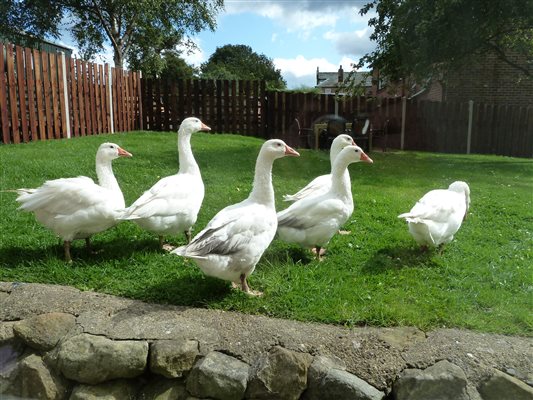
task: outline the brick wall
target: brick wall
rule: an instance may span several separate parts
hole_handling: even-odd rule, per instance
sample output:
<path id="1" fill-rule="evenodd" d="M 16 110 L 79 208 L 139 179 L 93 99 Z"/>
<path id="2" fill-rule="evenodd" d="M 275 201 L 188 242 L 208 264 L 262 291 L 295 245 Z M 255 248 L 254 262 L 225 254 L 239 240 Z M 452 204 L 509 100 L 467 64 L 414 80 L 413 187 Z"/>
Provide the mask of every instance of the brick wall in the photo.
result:
<path id="1" fill-rule="evenodd" d="M 500 60 L 494 54 L 487 54 L 480 62 L 473 63 L 459 72 L 449 77 L 444 92 L 444 101 L 459 102 L 471 101 L 501 105 L 525 106 L 533 105 L 533 79 L 526 79 L 524 74 L 519 71 L 508 64 Z M 525 57 L 511 56 L 513 61 L 521 65 L 526 65 Z"/>

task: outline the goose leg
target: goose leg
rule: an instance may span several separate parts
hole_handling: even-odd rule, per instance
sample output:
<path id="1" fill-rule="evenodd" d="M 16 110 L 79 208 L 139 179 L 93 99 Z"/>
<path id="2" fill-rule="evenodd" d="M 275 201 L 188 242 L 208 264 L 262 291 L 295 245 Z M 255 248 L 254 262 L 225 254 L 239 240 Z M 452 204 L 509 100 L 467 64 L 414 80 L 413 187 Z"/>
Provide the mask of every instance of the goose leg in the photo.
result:
<path id="1" fill-rule="evenodd" d="M 72 263 L 72 260 L 70 252 L 70 248 L 71 242 L 69 241 L 64 241 L 64 251 L 65 261 L 68 263 Z"/>
<path id="2" fill-rule="evenodd" d="M 316 255 L 316 259 L 319 261 L 322 261 L 324 255 L 326 250 L 320 246 L 315 246 L 311 251 Z"/>
<path id="3" fill-rule="evenodd" d="M 192 242 L 191 241 L 192 231 L 190 227 L 189 229 L 184 232 L 188 243 Z"/>
<path id="4" fill-rule="evenodd" d="M 164 247 L 164 236 L 160 235 L 159 238 L 159 246 L 162 250 Z"/>
<path id="5" fill-rule="evenodd" d="M 91 254 L 92 252 L 92 248 L 90 238 L 88 237 L 89 238 L 85 238 L 86 248 Z"/>
<path id="6" fill-rule="evenodd" d="M 245 274 L 241 274 L 240 276 L 241 286 L 241 290 L 247 294 L 253 296 L 260 296 L 263 294 L 262 292 L 258 291 L 251 290 L 247 283 L 246 276 Z"/>

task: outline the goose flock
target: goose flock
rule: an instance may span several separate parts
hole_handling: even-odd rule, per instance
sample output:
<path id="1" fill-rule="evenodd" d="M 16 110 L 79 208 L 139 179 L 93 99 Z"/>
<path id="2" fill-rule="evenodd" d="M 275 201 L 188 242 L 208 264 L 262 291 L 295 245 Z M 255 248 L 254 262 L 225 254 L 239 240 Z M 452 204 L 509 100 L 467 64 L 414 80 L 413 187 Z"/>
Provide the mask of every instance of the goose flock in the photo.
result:
<path id="1" fill-rule="evenodd" d="M 272 174 L 273 161 L 288 156 L 299 156 L 298 152 L 279 139 L 272 139 L 264 142 L 257 157 L 252 190 L 245 200 L 221 209 L 193 239 L 191 233 L 203 201 L 205 191 L 199 167 L 194 157 L 190 142 L 191 134 L 211 129 L 196 117 L 190 117 L 183 120 L 178 131 L 179 168 L 177 173 L 159 180 L 128 207 L 112 170 L 112 161 L 120 157 L 132 157 L 132 154 L 113 143 L 104 143 L 99 146 L 96 156 L 96 171 L 98 183 L 87 177 L 64 178 L 47 181 L 36 189 L 16 189 L 19 209 L 34 213 L 37 220 L 63 240 L 65 261 L 71 263 L 70 245 L 74 239 L 85 239 L 89 248 L 91 235 L 109 229 L 124 220 L 131 220 L 142 228 L 157 235 L 160 247 L 175 255 L 191 259 L 207 275 L 232 282 L 233 286 L 250 295 L 262 294 L 251 289 L 247 281 L 264 252 L 277 234 L 280 240 L 297 244 L 314 251 L 318 260 L 322 259 L 326 245 L 352 215 L 354 209 L 351 182 L 348 166 L 356 162 L 373 163 L 372 159 L 346 134 L 338 135 L 333 142 L 330 151 L 331 170 L 329 174 L 317 177 L 294 195 L 284 195 L 284 200 L 293 203 L 285 209 L 276 213 Z M 441 247 L 452 240 L 467 215 L 470 203 L 470 191 L 466 182 L 456 181 L 446 189 L 432 190 L 422 197 L 409 212 L 398 216 L 407 220 L 409 232 L 422 248 Z M 188 243 L 176 248 L 164 243 L 164 237 L 184 232 Z"/>

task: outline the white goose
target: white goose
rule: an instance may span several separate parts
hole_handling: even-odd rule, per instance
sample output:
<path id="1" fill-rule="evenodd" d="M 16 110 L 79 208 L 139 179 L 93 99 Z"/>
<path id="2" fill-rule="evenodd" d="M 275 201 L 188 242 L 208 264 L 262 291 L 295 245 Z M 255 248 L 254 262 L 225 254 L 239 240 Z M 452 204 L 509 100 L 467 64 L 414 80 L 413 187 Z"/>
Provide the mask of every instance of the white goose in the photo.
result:
<path id="1" fill-rule="evenodd" d="M 103 231 L 113 226 L 118 222 L 117 218 L 125 207 L 124 197 L 112 170 L 112 160 L 121 157 L 132 157 L 130 153 L 113 143 L 104 143 L 99 146 L 96 156 L 96 172 L 98 179 L 98 184 L 88 177 L 82 176 L 71 178 L 64 178 L 46 181 L 43 185 L 35 189 L 17 189 L 16 191 L 19 195 L 16 200 L 22 205 L 18 209 L 34 213 L 37 220 L 64 240 L 64 254 L 67 262 L 72 262 L 70 251 L 71 241 L 75 239 L 85 239 L 87 247 L 90 247 L 90 235 Z"/>
<path id="2" fill-rule="evenodd" d="M 332 175 L 331 174 L 322 175 L 317 177 L 296 193 L 292 195 L 284 195 L 283 197 L 284 201 L 288 201 L 292 202 L 305 198 L 303 197 L 319 195 L 327 192 L 331 186 Z M 343 148 L 350 145 L 356 145 L 352 137 L 346 134 L 339 134 L 333 141 L 330 150 L 330 158 L 331 170 L 333 167 L 334 160 Z M 346 170 L 343 178 L 346 180 L 350 179 L 348 170 Z"/>
<path id="3" fill-rule="evenodd" d="M 432 190 L 425 194 L 414 206 L 408 213 L 403 213 L 397 217 L 404 218 L 408 223 L 409 231 L 417 243 L 425 249 L 429 246 L 436 247 L 443 245 L 452 241 L 455 233 L 459 230 L 463 220 L 466 219 L 468 210 L 470 205 L 470 190 L 468 184 L 462 181 L 455 181 L 446 189 L 440 189 Z"/>
<path id="4" fill-rule="evenodd" d="M 322 249 L 339 229 L 348 219 L 352 213 L 354 208 L 350 179 L 345 179 L 347 169 L 349 164 L 361 161 L 369 163 L 374 162 L 357 146 L 346 146 L 334 160 L 332 171 L 331 186 L 327 192 L 318 196 L 306 197 L 295 202 L 286 209 L 278 213 L 278 232 L 280 239 L 292 243 L 297 243 L 304 247 L 309 247 L 313 246 L 316 250 L 316 257 L 320 259 Z"/>
<path id="5" fill-rule="evenodd" d="M 176 249 L 172 253 L 195 260 L 199 268 L 207 275 L 230 281 L 241 288 L 246 293 L 254 295 L 262 294 L 251 290 L 247 283 L 247 277 L 253 272 L 258 261 L 271 242 L 276 232 L 277 222 L 271 172 L 274 160 L 286 156 L 300 156 L 297 152 L 280 140 L 274 139 L 265 142 L 262 146 L 256 161 L 254 181 L 252 190 L 248 198 L 241 202 L 227 207 L 218 212 L 202 231 L 197 234 L 189 244 Z"/>
<path id="6" fill-rule="evenodd" d="M 121 219 L 132 220 L 142 228 L 158 235 L 160 247 L 167 250 L 173 250 L 172 246 L 163 244 L 164 235 L 174 235 L 183 231 L 190 242 L 191 228 L 197 220 L 197 216 L 204 198 L 204 186 L 199 168 L 191 150 L 190 140 L 193 133 L 200 131 L 210 131 L 209 127 L 195 117 L 190 117 L 183 120 L 178 131 L 178 141 L 179 169 L 177 174 L 165 177 L 161 179 L 135 201 L 126 211 Z"/>

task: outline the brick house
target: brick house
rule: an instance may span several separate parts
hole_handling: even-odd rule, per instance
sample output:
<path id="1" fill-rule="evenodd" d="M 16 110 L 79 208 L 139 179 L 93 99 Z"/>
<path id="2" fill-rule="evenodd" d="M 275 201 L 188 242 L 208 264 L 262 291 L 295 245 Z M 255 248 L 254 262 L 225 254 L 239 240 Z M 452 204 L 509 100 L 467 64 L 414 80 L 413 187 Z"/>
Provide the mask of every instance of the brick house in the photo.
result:
<path id="1" fill-rule="evenodd" d="M 494 54 L 489 53 L 463 68 L 448 75 L 445 80 L 432 82 L 429 86 L 414 85 L 408 90 L 401 84 L 388 84 L 380 80 L 378 71 L 373 71 L 371 95 L 378 97 L 401 97 L 405 95 L 418 100 L 426 100 L 444 102 L 465 102 L 471 100 L 477 103 L 501 104 L 517 106 L 528 106 L 533 105 L 533 79 L 527 79 L 523 73 L 497 58 Z M 525 57 L 511 56 L 512 61 L 520 65 L 528 65 Z"/>
<path id="2" fill-rule="evenodd" d="M 334 94 L 338 92 L 338 94 L 343 94 L 343 91 L 338 91 L 341 84 L 344 83 L 346 84 L 348 79 L 355 80 L 355 84 L 362 84 L 366 96 L 372 88 L 372 79 L 369 72 L 357 72 L 345 73 L 341 65 L 338 71 L 334 72 L 321 72 L 317 66 L 316 75 L 316 84 L 315 88 L 319 88 L 322 94 Z"/>

